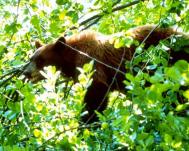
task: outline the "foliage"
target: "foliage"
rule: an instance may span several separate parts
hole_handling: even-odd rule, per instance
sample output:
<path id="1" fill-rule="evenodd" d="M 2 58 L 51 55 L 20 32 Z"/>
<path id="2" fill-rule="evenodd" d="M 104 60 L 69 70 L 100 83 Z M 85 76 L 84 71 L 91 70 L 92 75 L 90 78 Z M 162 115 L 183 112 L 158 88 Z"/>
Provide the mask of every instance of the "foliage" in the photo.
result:
<path id="1" fill-rule="evenodd" d="M 29 56 L 34 52 L 35 48 L 33 42 L 38 39 L 45 43 L 51 42 L 63 33 L 69 35 L 87 27 L 105 34 L 111 34 L 119 32 L 125 33 L 129 28 L 146 24 L 159 24 L 164 27 L 176 25 L 180 27 L 184 31 L 188 31 L 189 25 L 188 1 L 184 0 L 142 0 L 114 0 L 110 1 L 102 0 L 86 0 L 82 1 L 60 0 L 32 0 L 28 1 L 22 0 L 5 0 L 0 2 L 0 18 L 1 22 L 0 31 L 0 96 L 0 150 L 98 150 L 162 150 L 166 151 L 173 150 L 189 150 L 189 91 L 188 87 L 189 83 L 189 64 L 185 61 L 181 60 L 169 67 L 167 59 L 168 55 L 167 51 L 168 46 L 165 40 L 156 46 L 151 46 L 146 52 L 141 44 L 138 46 L 134 59 L 130 62 L 126 62 L 126 67 L 128 71 L 125 78 L 125 93 L 114 92 L 109 95 L 109 105 L 103 114 L 97 113 L 101 122 L 88 125 L 79 122 L 79 119 L 86 113 L 82 111 L 83 105 L 82 101 L 87 88 L 91 83 L 93 61 L 87 64 L 82 68 L 78 68 L 80 75 L 77 83 L 60 75 L 60 71 L 56 71 L 54 67 L 45 68 L 42 73 L 47 79 L 37 84 L 33 84 L 25 81 L 23 76 L 12 76 L 8 73 L 13 73 L 29 60 Z M 119 47 L 124 45 L 129 47 L 134 41 L 129 37 L 117 37 L 115 47 Z M 119 6 L 136 2 L 132 5 L 130 5 L 121 10 Z M 98 15 L 93 21 L 91 17 Z M 188 43 L 183 41 L 178 44 Z M 89 18 L 88 22 L 84 22 Z"/>

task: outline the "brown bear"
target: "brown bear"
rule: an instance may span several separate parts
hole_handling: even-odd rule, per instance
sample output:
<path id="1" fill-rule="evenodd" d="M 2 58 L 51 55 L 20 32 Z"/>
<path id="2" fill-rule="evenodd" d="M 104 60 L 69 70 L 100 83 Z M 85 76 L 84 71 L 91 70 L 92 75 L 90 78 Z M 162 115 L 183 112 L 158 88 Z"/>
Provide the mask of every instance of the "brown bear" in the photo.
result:
<path id="1" fill-rule="evenodd" d="M 130 61 L 134 54 L 136 46 L 132 45 L 128 47 L 115 48 L 113 43 L 110 43 L 112 36 L 103 35 L 92 31 L 84 31 L 79 34 L 76 34 L 69 37 L 60 37 L 56 42 L 46 45 L 42 45 L 38 42 L 36 42 L 37 50 L 31 58 L 30 62 L 26 68 L 24 72 L 25 76 L 29 79 L 35 82 L 43 78 L 39 71 L 45 66 L 51 65 L 56 66 L 65 76 L 72 77 L 74 81 L 77 81 L 78 72 L 76 67 L 82 67 L 86 63 L 87 63 L 93 58 L 95 62 L 94 65 L 95 72 L 93 76 L 93 81 L 91 85 L 88 89 L 84 98 L 85 108 L 88 112 L 88 114 L 83 120 L 84 122 L 89 123 L 98 119 L 94 113 L 95 109 L 101 112 L 106 108 L 107 102 L 107 98 L 106 96 L 109 91 L 116 90 L 123 90 L 124 88 L 123 79 L 124 81 L 126 71 L 125 64 L 125 60 Z M 129 30 L 129 34 L 136 40 L 140 43 L 142 42 L 146 43 L 144 48 L 147 48 L 151 45 L 157 45 L 160 40 L 169 39 L 173 34 L 184 39 L 189 40 L 188 36 L 182 33 L 177 32 L 171 28 L 157 28 L 154 26 L 149 26 L 145 25 L 147 26 L 142 26 Z M 174 62 L 180 59 L 184 59 L 189 61 L 189 54 L 184 51 L 180 52 L 172 50 L 170 52 L 170 61 Z M 179 48 L 185 50 L 189 45 L 183 45 Z M 174 50 L 174 47 L 170 48 Z"/>

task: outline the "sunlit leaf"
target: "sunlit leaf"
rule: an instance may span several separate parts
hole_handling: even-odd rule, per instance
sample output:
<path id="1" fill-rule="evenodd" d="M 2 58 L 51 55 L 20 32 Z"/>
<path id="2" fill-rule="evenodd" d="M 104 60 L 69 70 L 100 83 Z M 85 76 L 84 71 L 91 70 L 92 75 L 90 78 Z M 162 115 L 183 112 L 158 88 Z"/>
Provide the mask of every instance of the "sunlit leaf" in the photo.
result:
<path id="1" fill-rule="evenodd" d="M 37 137 L 41 137 L 42 133 L 40 130 L 36 129 L 33 131 L 34 136 Z"/>

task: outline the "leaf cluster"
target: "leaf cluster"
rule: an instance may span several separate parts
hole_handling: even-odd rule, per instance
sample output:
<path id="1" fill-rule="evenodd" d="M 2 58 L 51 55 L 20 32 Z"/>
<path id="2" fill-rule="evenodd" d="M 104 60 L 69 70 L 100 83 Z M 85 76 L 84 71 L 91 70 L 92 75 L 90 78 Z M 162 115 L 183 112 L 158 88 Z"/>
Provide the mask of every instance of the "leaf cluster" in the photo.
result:
<path id="1" fill-rule="evenodd" d="M 87 125 L 79 121 L 87 113 L 83 111 L 84 105 L 82 101 L 86 92 L 92 81 L 93 69 L 93 62 L 88 63 L 82 67 L 78 68 L 79 75 L 77 83 L 60 75 L 60 72 L 53 67 L 46 68 L 41 72 L 47 80 L 34 84 L 24 80 L 24 75 L 16 76 L 12 74 L 19 73 L 25 63 L 29 62 L 29 58 L 35 50 L 34 41 L 38 39 L 44 43 L 49 43 L 63 34 L 68 35 L 78 32 L 83 29 L 88 28 L 107 34 L 113 34 L 119 32 L 125 33 L 130 28 L 146 24 L 157 24 L 163 27 L 174 26 L 179 26 L 184 32 L 189 30 L 189 11 L 188 6 L 189 2 L 185 0 L 114 0 L 110 1 L 102 0 L 86 0 L 82 1 L 60 0 L 53 1 L 45 0 L 32 0 L 28 1 L 22 0 L 5 0 L 0 2 L 0 96 L 0 150 L 11 150 L 15 151 L 20 150 L 109 150 L 133 150 L 142 151 L 161 150 L 165 151 L 176 150 L 189 150 L 189 87 L 189 66 L 188 62 L 181 60 L 170 65 L 169 62 L 169 49 L 174 47 L 175 51 L 181 47 L 187 52 L 188 41 L 186 40 L 173 37 L 171 45 L 165 41 L 160 42 L 158 46 L 152 46 L 145 50 L 144 44 L 140 44 L 128 36 L 120 36 L 115 39 L 115 47 L 119 47 L 124 46 L 129 47 L 133 44 L 137 46 L 136 53 L 132 62 L 125 62 L 125 67 L 128 71 L 125 76 L 124 85 L 125 83 L 125 92 L 114 92 L 109 94 L 109 103 L 108 107 L 103 114 L 96 112 L 99 118 L 99 122 Z"/>

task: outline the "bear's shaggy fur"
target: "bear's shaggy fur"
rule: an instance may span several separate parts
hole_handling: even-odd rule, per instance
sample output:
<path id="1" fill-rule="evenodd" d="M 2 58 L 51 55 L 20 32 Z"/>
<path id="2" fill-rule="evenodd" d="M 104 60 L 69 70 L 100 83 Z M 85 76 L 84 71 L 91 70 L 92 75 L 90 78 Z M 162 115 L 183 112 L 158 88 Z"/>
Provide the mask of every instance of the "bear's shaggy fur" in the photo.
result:
<path id="1" fill-rule="evenodd" d="M 82 67 L 86 63 L 87 63 L 92 59 L 76 51 L 76 49 L 88 55 L 96 60 L 94 65 L 95 71 L 93 77 L 93 81 L 91 85 L 88 89 L 85 96 L 84 101 L 86 105 L 86 109 L 89 113 L 87 117 L 84 119 L 84 122 L 92 122 L 96 120 L 96 116 L 94 113 L 95 109 L 101 112 L 106 108 L 107 102 L 106 94 L 116 72 L 117 74 L 113 83 L 110 90 L 123 90 L 124 86 L 123 83 L 125 70 L 125 61 L 131 60 L 135 51 L 136 46 L 132 45 L 131 44 L 131 48 L 123 47 L 117 49 L 113 47 L 115 46 L 108 41 L 112 39 L 112 36 L 108 36 L 102 35 L 98 33 L 89 31 L 85 31 L 78 34 L 76 34 L 70 37 L 60 37 L 56 42 L 42 46 L 40 43 L 36 43 L 37 50 L 32 57 L 29 64 L 23 73 L 34 82 L 36 82 L 42 78 L 39 72 L 44 66 L 53 65 L 57 67 L 57 69 L 61 70 L 63 74 L 69 77 L 72 77 L 74 81 L 77 81 L 78 72 L 76 67 Z M 178 33 L 171 28 L 156 28 L 156 30 L 154 26 L 141 26 L 128 31 L 129 35 L 131 36 L 140 43 L 145 40 L 145 48 L 147 48 L 151 45 L 157 45 L 160 40 L 167 39 L 173 35 L 179 35 L 185 39 L 188 39 L 188 36 L 182 33 Z M 184 59 L 189 61 L 189 54 L 184 51 L 178 52 L 171 50 L 170 53 L 171 62 L 174 62 L 180 59 Z M 181 49 L 188 46 L 183 45 Z M 116 70 L 119 66 L 119 71 L 117 72 Z M 174 47 L 170 48 L 174 50 Z"/>

